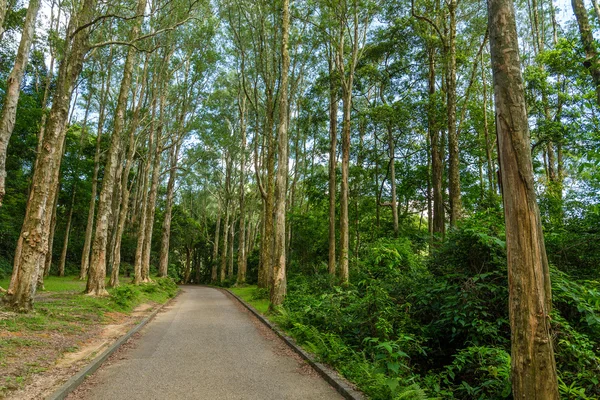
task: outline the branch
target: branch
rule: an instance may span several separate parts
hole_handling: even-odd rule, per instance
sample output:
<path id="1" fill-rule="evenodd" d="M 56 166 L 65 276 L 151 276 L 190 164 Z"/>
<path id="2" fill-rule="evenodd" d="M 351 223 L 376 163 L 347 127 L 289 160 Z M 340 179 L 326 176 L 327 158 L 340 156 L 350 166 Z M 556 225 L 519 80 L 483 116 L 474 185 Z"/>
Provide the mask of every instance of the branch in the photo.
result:
<path id="1" fill-rule="evenodd" d="M 130 17 L 126 17 L 114 14 L 106 14 L 101 16 L 100 16 L 90 22 L 76 28 L 74 32 L 69 35 L 69 39 L 73 39 L 74 36 L 79 32 L 101 21 L 109 18 L 113 18 L 120 19 L 124 21 L 128 21 L 142 17 L 150 16 L 143 14 L 138 14 Z"/>
<path id="2" fill-rule="evenodd" d="M 135 43 L 158 35 L 162 33 L 174 30 L 180 26 L 188 22 L 189 20 L 196 19 L 195 17 L 189 17 L 174 25 L 166 28 L 161 29 L 157 31 L 140 36 L 133 40 L 129 42 L 123 41 L 109 41 L 97 43 L 90 46 L 90 49 L 114 44 L 125 45 L 133 47 L 137 50 L 143 52 L 152 52 L 163 46 L 157 46 L 150 51 L 136 47 Z"/>
<path id="3" fill-rule="evenodd" d="M 437 33 L 439 37 L 442 42 L 445 42 L 444 36 L 439 29 L 435 23 L 430 19 L 429 18 L 415 13 L 414 4 L 414 0 L 411 0 L 411 12 L 412 16 L 418 19 L 426 22 L 431 26 L 432 26 Z"/>

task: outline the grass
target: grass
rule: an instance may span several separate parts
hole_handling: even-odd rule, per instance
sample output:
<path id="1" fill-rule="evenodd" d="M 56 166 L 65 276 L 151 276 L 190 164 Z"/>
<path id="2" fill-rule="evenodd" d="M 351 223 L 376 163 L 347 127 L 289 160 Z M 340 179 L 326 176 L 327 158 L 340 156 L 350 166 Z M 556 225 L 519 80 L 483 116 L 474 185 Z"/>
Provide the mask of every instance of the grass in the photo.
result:
<path id="1" fill-rule="evenodd" d="M 44 282 L 45 290 L 37 292 L 39 293 L 50 292 L 81 292 L 85 289 L 86 281 L 79 280 L 77 276 L 62 277 L 50 276 L 46 278 L 45 277 Z M 7 289 L 9 285 L 10 281 L 10 277 L 0 280 L 0 287 Z"/>
<path id="2" fill-rule="evenodd" d="M 233 287 L 228 289 L 254 307 L 258 311 L 262 314 L 267 314 L 269 307 L 270 303 L 268 297 L 264 292 L 259 290 L 256 285 L 249 285 L 241 287 Z"/>
<path id="3" fill-rule="evenodd" d="M 108 289 L 109 296 L 97 298 L 82 294 L 86 283 L 75 277 L 48 277 L 45 281 L 46 290 L 37 292 L 32 312 L 25 314 L 14 313 L 2 308 L 0 298 L 0 376 L 6 377 L 0 380 L 0 399 L 10 391 L 20 388 L 29 381 L 31 377 L 51 366 L 63 353 L 76 351 L 79 343 L 96 335 L 101 330 L 103 325 L 123 322 L 134 308 L 143 303 L 165 303 L 177 293 L 178 289 L 175 283 L 167 278 L 159 278 L 150 283 L 138 285 L 124 284 L 117 288 Z M 0 280 L 0 286 L 7 288 L 8 279 Z"/>

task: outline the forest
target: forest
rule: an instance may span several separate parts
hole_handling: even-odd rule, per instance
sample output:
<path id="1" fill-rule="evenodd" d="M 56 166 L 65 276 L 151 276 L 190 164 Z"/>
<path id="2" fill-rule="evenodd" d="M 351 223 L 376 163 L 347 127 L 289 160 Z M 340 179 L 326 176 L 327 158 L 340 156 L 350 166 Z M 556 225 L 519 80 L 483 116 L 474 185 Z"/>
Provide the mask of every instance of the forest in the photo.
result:
<path id="1" fill-rule="evenodd" d="M 85 295 L 101 299 L 168 276 L 178 284 L 200 284 L 247 289 L 250 300 L 268 304 L 267 314 L 294 339 L 373 399 L 600 399 L 600 3 L 581 0 L 321 0 L 0 0 L 0 308 L 8 314 L 40 313 L 36 299 L 52 276 L 85 282 Z"/>

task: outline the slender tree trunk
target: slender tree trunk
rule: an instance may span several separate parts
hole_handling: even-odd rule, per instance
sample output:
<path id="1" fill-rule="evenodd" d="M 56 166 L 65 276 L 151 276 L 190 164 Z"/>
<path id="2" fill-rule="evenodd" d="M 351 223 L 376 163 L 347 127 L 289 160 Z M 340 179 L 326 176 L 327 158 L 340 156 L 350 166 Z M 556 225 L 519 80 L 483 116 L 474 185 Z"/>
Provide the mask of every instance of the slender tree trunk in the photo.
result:
<path id="1" fill-rule="evenodd" d="M 211 274 L 211 283 L 216 283 L 218 278 L 218 262 L 219 246 L 220 234 L 221 216 L 222 210 L 219 205 L 216 224 L 214 241 Z"/>
<path id="2" fill-rule="evenodd" d="M 50 229 L 48 237 L 48 249 L 46 254 L 44 258 L 44 273 L 38 275 L 38 279 L 37 286 L 40 289 L 44 289 L 44 282 L 43 278 L 49 276 L 52 263 L 52 258 L 54 241 L 54 237 L 56 229 L 57 218 L 58 196 L 54 196 L 52 203 L 52 210 L 50 214 Z M 60 192 L 60 184 L 59 184 L 57 192 Z"/>
<path id="3" fill-rule="evenodd" d="M 494 175 L 495 169 L 493 165 L 492 150 L 492 146 L 489 132 L 487 114 L 487 82 L 484 70 L 483 54 L 482 52 L 481 69 L 481 76 L 483 87 L 483 111 L 484 133 L 485 146 L 486 152 L 487 170 L 488 186 L 488 190 L 491 196 L 495 191 L 495 182 Z"/>
<path id="4" fill-rule="evenodd" d="M 273 101 L 270 96 L 267 100 L 267 119 L 264 132 L 267 138 L 267 149 L 266 162 L 267 166 L 266 179 L 267 180 L 265 190 L 267 195 L 263 198 L 264 202 L 264 213 L 263 217 L 264 231 L 263 239 L 261 239 L 261 269 L 259 272 L 258 287 L 263 288 L 269 288 L 271 284 L 273 262 L 274 228 L 274 223 L 273 208 L 274 204 L 275 150 L 275 140 L 273 140 Z"/>
<path id="5" fill-rule="evenodd" d="M 392 128 L 389 124 L 387 128 L 388 138 L 388 143 L 390 162 L 390 172 L 391 194 L 391 201 L 390 205 L 392 210 L 393 220 L 394 237 L 398 238 L 399 228 L 398 208 L 397 201 L 396 185 L 395 162 L 395 146 Z"/>
<path id="6" fill-rule="evenodd" d="M 239 99 L 239 104 L 241 143 L 240 166 L 240 191 L 239 198 L 240 220 L 239 224 L 240 228 L 238 248 L 238 259 L 237 284 L 241 285 L 245 283 L 246 279 L 247 262 L 246 257 L 246 234 L 245 223 L 246 219 L 245 202 L 245 172 L 246 134 L 246 97 L 240 94 Z"/>
<path id="7" fill-rule="evenodd" d="M 282 11 L 282 22 L 281 26 L 282 38 L 281 52 L 282 56 L 279 96 L 279 114 L 277 130 L 278 154 L 278 164 L 276 184 L 275 207 L 274 256 L 273 263 L 273 276 L 270 299 L 271 307 L 277 307 L 282 304 L 286 294 L 286 209 L 287 184 L 288 172 L 288 80 L 290 61 L 288 49 L 290 16 L 289 11 L 289 0 L 283 0 Z"/>
<path id="8" fill-rule="evenodd" d="M 129 185 L 129 177 L 137 148 L 137 142 L 135 136 L 139 123 L 141 107 L 143 103 L 143 99 L 145 95 L 147 67 L 148 67 L 148 57 L 146 59 L 142 76 L 142 80 L 138 103 L 135 107 L 131 125 L 129 128 L 129 138 L 127 154 L 121 180 L 121 186 L 122 188 L 120 201 L 121 205 L 119 212 L 115 235 L 116 241 L 114 248 L 113 262 L 113 266 L 109 283 L 109 287 L 115 287 L 119 286 L 119 280 L 121 257 L 122 238 L 128 214 L 129 202 L 131 189 Z"/>
<path id="9" fill-rule="evenodd" d="M 186 260 L 185 267 L 184 280 L 183 284 L 188 284 L 189 282 L 192 270 L 191 269 L 191 257 L 192 249 L 188 246 L 186 246 Z"/>
<path id="10" fill-rule="evenodd" d="M 338 105 L 337 86 L 334 80 L 334 61 L 330 56 L 329 63 L 329 131 L 330 144 L 329 153 L 329 216 L 328 263 L 328 273 L 334 277 L 336 273 L 336 195 L 336 175 L 337 153 L 337 123 Z"/>
<path id="11" fill-rule="evenodd" d="M 445 233 L 445 213 L 443 195 L 443 166 L 442 143 L 441 133 L 436 120 L 435 103 L 435 96 L 436 88 L 435 84 L 436 76 L 434 50 L 430 48 L 429 53 L 429 71 L 428 84 L 429 96 L 428 125 L 431 147 L 432 179 L 433 205 L 433 233 L 435 241 L 443 240 Z"/>
<path id="12" fill-rule="evenodd" d="M 597 0 L 592 0 L 593 5 L 595 13 L 597 17 L 599 22 L 600 22 L 600 5 L 599 5 Z M 552 14 L 553 18 L 553 23 L 554 21 L 554 11 Z"/>
<path id="13" fill-rule="evenodd" d="M 7 0 L 0 0 L 0 40 L 2 39 L 3 33 L 6 31 L 3 27 L 4 22 L 8 9 L 8 4 Z"/>
<path id="14" fill-rule="evenodd" d="M 72 193 L 70 208 L 65 229 L 65 232 L 59 265 L 59 276 L 64 278 L 65 272 L 65 268 L 69 239 L 72 219 L 75 203 L 76 191 L 73 187 L 73 195 Z"/>
<path id="15" fill-rule="evenodd" d="M 142 256 L 142 282 L 149 282 L 150 278 L 149 273 L 152 238 L 153 232 L 156 202 L 160 172 L 160 159 L 162 147 L 162 143 L 161 139 L 164 123 L 162 120 L 157 131 L 157 142 L 155 148 L 151 186 L 148 198 L 148 203 L 146 208 L 145 239 Z M 166 93 L 161 94 L 161 119 L 164 118 L 164 97 Z"/>
<path id="16" fill-rule="evenodd" d="M 106 80 L 103 86 L 103 90 L 100 96 L 100 105 L 96 141 L 96 146 L 94 158 L 94 167 L 92 181 L 92 187 L 85 234 L 84 245 L 82 254 L 79 280 L 87 279 L 87 275 L 89 266 L 91 246 L 94 224 L 95 209 L 97 193 L 99 168 L 100 168 L 101 142 L 106 114 L 106 107 L 110 84 L 111 80 L 112 62 L 109 62 Z M 112 59 L 113 50 L 112 47 L 109 58 Z"/>
<path id="17" fill-rule="evenodd" d="M 226 201 L 225 210 L 225 218 L 223 228 L 223 244 L 221 252 L 220 263 L 219 278 L 219 282 L 222 283 L 226 280 L 226 272 L 228 249 L 229 225 L 229 221 L 230 217 L 228 201 Z"/>
<path id="18" fill-rule="evenodd" d="M 172 209 L 173 205 L 175 181 L 177 174 L 177 164 L 181 145 L 181 141 L 177 141 L 179 142 L 174 146 L 172 150 L 168 184 L 167 185 L 165 212 L 162 229 L 160 258 L 158 276 L 161 277 L 166 277 L 168 274 L 169 248 L 171 225 Z"/>
<path id="19" fill-rule="evenodd" d="M 512 335 L 511 361 L 513 394 L 515 399 L 559 399 L 556 367 L 554 358 L 552 337 L 550 332 L 551 290 L 549 270 L 539 212 L 536 200 L 523 79 L 521 75 L 514 7 L 511 0 L 488 0 L 491 57 L 494 80 L 499 155 L 506 228 L 506 240 L 509 282 L 509 312 Z"/>
<path id="20" fill-rule="evenodd" d="M 221 257 L 220 262 L 221 262 L 220 269 L 219 282 L 221 283 L 225 281 L 226 277 L 226 270 L 228 258 L 227 259 L 228 251 L 228 246 L 230 212 L 230 193 L 231 171 L 231 167 L 232 159 L 228 151 L 225 157 L 226 165 L 225 188 L 225 219 L 223 229 L 223 244 Z"/>
<path id="21" fill-rule="evenodd" d="M 571 0 L 572 7 L 577 20 L 581 40 L 586 56 L 586 58 L 583 64 L 589 71 L 594 83 L 597 103 L 600 105 L 600 61 L 593 36 L 590 26 L 587 12 L 583 0 Z"/>
<path id="22" fill-rule="evenodd" d="M 4 300 L 8 307 L 21 311 L 28 311 L 32 309 L 36 287 L 37 277 L 41 270 L 41 266 L 48 248 L 49 227 L 45 215 L 48 203 L 52 201 L 54 194 L 58 188 L 60 166 L 64 139 L 66 135 L 65 125 L 67 120 L 70 102 L 75 83 L 80 73 L 88 46 L 89 29 L 84 29 L 74 34 L 65 44 L 67 49 L 60 66 L 53 103 L 47 122 L 42 146 L 36 162 L 37 166 L 32 177 L 32 187 L 27 205 L 19 242 L 17 249 L 11 284 Z M 95 13 L 96 0 L 84 0 L 79 10 L 72 15 L 67 32 L 74 32 L 75 24 L 85 24 L 91 21 Z"/>
<path id="23" fill-rule="evenodd" d="M 447 63 L 447 108 L 448 130 L 449 168 L 449 175 L 448 180 L 449 184 L 450 216 L 450 225 L 454 227 L 462 213 L 462 204 L 460 184 L 459 156 L 458 137 L 456 118 L 456 31 L 457 24 L 456 19 L 457 0 L 450 0 L 448 4 L 449 18 L 449 29 Z"/>
<path id="24" fill-rule="evenodd" d="M 0 115 L 0 205 L 1 207 L 5 193 L 6 163 L 7 149 L 15 124 L 17 108 L 21 85 L 28 61 L 30 49 L 34 38 L 35 24 L 40 6 L 41 0 L 30 0 L 24 24 L 20 42 L 13 68 L 8 77 L 3 106 Z M 6 0 L 0 0 L 0 37 L 3 31 L 2 24 L 6 10 Z"/>
<path id="25" fill-rule="evenodd" d="M 234 238 L 235 234 L 234 229 L 235 225 L 235 221 L 231 221 L 233 222 L 230 224 L 229 237 L 228 263 L 227 274 L 227 279 L 231 279 L 233 278 L 234 266 Z"/>

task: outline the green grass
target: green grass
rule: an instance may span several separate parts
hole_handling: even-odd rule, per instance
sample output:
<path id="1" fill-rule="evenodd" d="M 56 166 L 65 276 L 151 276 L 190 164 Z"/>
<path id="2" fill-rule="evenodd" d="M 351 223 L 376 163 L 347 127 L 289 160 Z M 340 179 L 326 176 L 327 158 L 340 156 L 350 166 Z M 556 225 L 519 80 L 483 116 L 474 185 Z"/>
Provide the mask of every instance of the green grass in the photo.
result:
<path id="1" fill-rule="evenodd" d="M 44 279 L 45 291 L 39 291 L 39 293 L 50 292 L 81 292 L 85 289 L 86 281 L 79 280 L 77 276 L 59 277 L 54 276 L 50 276 Z M 0 287 L 7 289 L 9 285 L 10 281 L 10 277 L 0 280 Z"/>
<path id="2" fill-rule="evenodd" d="M 258 311 L 262 314 L 267 314 L 269 307 L 270 302 L 264 295 L 263 291 L 259 291 L 256 285 L 247 285 L 249 286 L 237 287 L 233 287 L 229 289 L 238 296 L 251 305 Z"/>

